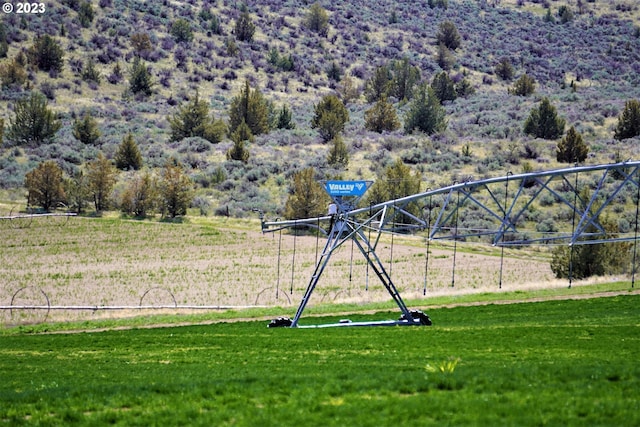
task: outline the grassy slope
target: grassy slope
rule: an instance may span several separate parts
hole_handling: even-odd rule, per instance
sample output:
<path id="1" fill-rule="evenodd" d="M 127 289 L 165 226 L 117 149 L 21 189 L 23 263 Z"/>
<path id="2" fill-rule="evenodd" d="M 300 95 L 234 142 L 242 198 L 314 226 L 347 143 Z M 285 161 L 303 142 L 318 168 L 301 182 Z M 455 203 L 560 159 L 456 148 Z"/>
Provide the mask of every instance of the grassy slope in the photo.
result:
<path id="1" fill-rule="evenodd" d="M 298 1 L 247 3 L 258 30 L 253 44 L 239 43 L 238 57 L 228 57 L 223 46 L 232 37 L 237 8 L 225 2 L 215 2 L 210 8 L 222 23 L 223 35 L 207 35 L 208 23 L 199 18 L 200 7 L 177 1 L 170 7 L 161 4 L 113 0 L 104 8 L 94 4 L 96 17 L 89 29 L 79 27 L 75 11 L 54 0 L 45 15 L 29 17 L 22 25 L 16 16 L 4 17 L 18 39 L 10 44 L 9 57 L 29 47 L 34 34 L 55 34 L 65 48 L 67 65 L 60 77 L 53 78 L 41 72 L 33 72 L 31 85 L 37 89 L 47 82 L 56 89 L 52 107 L 63 115 L 64 126 L 54 146 L 42 149 L 4 152 L 3 179 L 11 186 L 19 184 L 21 175 L 43 158 L 58 158 L 70 172 L 95 155 L 99 148 L 110 156 L 127 131 L 134 132 L 149 165 L 156 166 L 171 154 L 199 164 L 193 176 L 209 176 L 218 166 L 226 168 L 226 186 L 201 189 L 201 195 L 216 204 L 230 205 L 233 214 L 244 215 L 250 203 L 272 212 L 281 208 L 291 171 L 309 165 L 325 168 L 326 148 L 309 127 L 314 102 L 335 89 L 323 70 L 334 60 L 349 74 L 356 74 L 355 81 L 361 86 L 376 66 L 406 55 L 421 69 L 422 77 L 429 82 L 439 69 L 434 59 L 436 26 L 446 18 L 454 21 L 463 36 L 463 45 L 456 53 L 458 64 L 451 72 L 453 77 L 467 75 L 478 91 L 473 97 L 448 105 L 450 131 L 434 142 L 422 137 L 406 138 L 399 133 L 389 137 L 363 131 L 363 113 L 369 107 L 362 98 L 350 106 L 351 120 L 344 137 L 352 147 L 351 164 L 347 171 L 324 170 L 326 174 L 372 178 L 389 160 L 416 149 L 435 152 L 434 159 L 416 164 L 432 187 L 472 174 L 495 175 L 519 166 L 506 164 L 502 156 L 510 142 L 535 144 L 540 154 L 534 168 L 555 167 L 554 143 L 531 142 L 520 133 L 523 120 L 541 96 L 550 95 L 569 125 L 576 125 L 591 145 L 593 156 L 589 162 L 609 162 L 617 150 L 626 158 L 638 156 L 633 146 L 611 142 L 611 127 L 626 98 L 638 96 L 632 66 L 638 54 L 638 40 L 632 36 L 639 19 L 637 7 L 621 12 L 617 1 L 586 3 L 586 10 L 567 26 L 542 24 L 543 9 L 528 1 L 520 8 L 512 0 L 478 10 L 476 2 L 451 1 L 446 11 L 412 3 L 394 3 L 400 22 L 388 25 L 389 4 L 385 2 L 334 2 L 324 5 L 329 12 L 331 28 L 327 39 L 317 37 L 300 26 L 308 6 Z M 194 153 L 179 144 L 168 144 L 166 116 L 176 110 L 169 101 L 183 102 L 198 88 L 201 97 L 209 98 L 215 116 L 226 118 L 228 104 L 245 77 L 256 83 L 275 105 L 289 104 L 293 108 L 297 130 L 273 132 L 251 147 L 252 157 L 249 166 L 225 165 L 224 156 L 228 141 L 203 153 Z M 113 48 L 121 52 L 117 60 L 126 71 L 132 55 L 129 37 L 140 30 L 153 36 L 155 59 L 149 63 L 158 82 L 153 96 L 139 100 L 124 96 L 126 79 L 116 85 L 105 81 L 116 61 L 98 65 L 104 80 L 95 91 L 69 68 L 70 60 L 83 61 Z M 494 77 L 493 66 L 502 55 L 512 58 L 518 75 L 526 70 L 539 80 L 538 95 L 527 100 L 505 95 L 510 84 Z M 73 118 L 89 108 L 98 117 L 103 135 L 99 147 L 81 147 L 70 134 Z M 171 23 L 180 16 L 191 22 L 196 37 L 189 47 L 163 46 Z M 272 71 L 265 56 L 272 46 L 296 58 L 296 72 Z M 20 94 L 3 92 L 8 101 L 0 105 L 0 117 L 11 118 L 11 100 Z M 174 54 L 179 50 L 187 52 L 187 71 L 177 69 Z M 469 162 L 460 161 L 460 146 L 471 143 L 473 155 Z M 576 79 L 581 72 L 577 93 L 560 89 L 559 85 Z M 251 170 L 267 171 L 266 177 L 250 182 L 246 177 Z M 554 13 L 565 2 L 550 1 Z M 160 82 L 165 73 L 171 73 L 166 85 Z M 64 37 L 58 36 L 62 25 L 67 29 Z M 223 77 L 232 71 L 237 78 Z"/>
<path id="2" fill-rule="evenodd" d="M 345 328 L 318 330 L 268 330 L 262 322 L 219 324 L 207 326 L 61 335 L 0 337 L 1 421 L 16 425 L 39 423 L 46 425 L 283 425 L 387 426 L 409 421 L 421 425 L 638 425 L 638 385 L 638 295 L 582 301 L 568 301 L 432 310 L 435 326 L 410 328 Z M 375 317 L 386 319 L 388 312 Z"/>

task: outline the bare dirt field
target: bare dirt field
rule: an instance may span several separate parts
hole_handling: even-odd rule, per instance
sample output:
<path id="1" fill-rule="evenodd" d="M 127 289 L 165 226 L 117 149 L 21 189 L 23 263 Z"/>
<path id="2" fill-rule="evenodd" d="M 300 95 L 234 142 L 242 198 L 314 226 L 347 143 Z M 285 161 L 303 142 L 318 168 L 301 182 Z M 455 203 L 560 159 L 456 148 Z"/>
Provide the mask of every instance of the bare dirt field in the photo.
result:
<path id="1" fill-rule="evenodd" d="M 196 312 L 198 306 L 209 310 L 250 306 L 279 306 L 288 311 L 294 311 L 303 295 L 324 242 L 322 237 L 281 233 L 262 234 L 258 220 L 194 219 L 181 224 L 108 218 L 42 218 L 25 225 L 1 223 L 0 282 L 0 324 L 35 323 L 43 320 L 56 321 L 126 317 L 155 312 Z M 377 252 L 405 300 L 426 301 L 434 296 L 567 287 L 567 282 L 553 279 L 546 248 L 507 249 L 502 259 L 499 248 L 458 242 L 454 251 L 452 242 L 430 244 L 428 256 L 424 239 L 418 236 L 385 236 L 378 243 Z M 334 255 L 308 305 L 332 303 L 363 303 L 392 300 L 362 256 L 348 241 Z M 27 306 L 52 307 L 51 310 L 18 308 Z M 502 287 L 499 286 L 502 265 Z"/>

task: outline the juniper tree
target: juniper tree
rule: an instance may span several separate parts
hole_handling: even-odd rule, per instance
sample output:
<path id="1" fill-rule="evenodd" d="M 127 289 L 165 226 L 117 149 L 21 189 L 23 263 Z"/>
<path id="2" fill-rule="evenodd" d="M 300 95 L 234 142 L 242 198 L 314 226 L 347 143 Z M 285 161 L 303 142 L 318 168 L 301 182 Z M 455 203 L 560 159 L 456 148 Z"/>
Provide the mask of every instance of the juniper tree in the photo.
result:
<path id="1" fill-rule="evenodd" d="M 386 97 L 389 93 L 392 76 L 389 70 L 386 66 L 380 66 L 375 69 L 373 76 L 368 79 L 365 84 L 364 94 L 368 102 L 378 102 L 382 97 Z"/>
<path id="2" fill-rule="evenodd" d="M 555 23 L 555 19 L 552 14 L 550 6 L 545 13 L 544 21 L 548 23 Z"/>
<path id="3" fill-rule="evenodd" d="M 25 175 L 25 186 L 28 192 L 28 205 L 39 206 L 45 211 L 49 211 L 65 200 L 65 195 L 63 185 L 63 171 L 54 160 L 49 160 L 41 163 L 33 170 L 29 172 Z"/>
<path id="4" fill-rule="evenodd" d="M 189 43 L 193 40 L 194 36 L 193 31 L 189 22 L 186 19 L 180 18 L 173 22 L 170 29 L 170 33 L 174 39 L 178 43 Z"/>
<path id="5" fill-rule="evenodd" d="M 568 23 L 568 22 L 572 21 L 574 17 L 573 13 L 569 7 L 565 5 L 563 5 L 559 7 L 558 11 L 558 15 L 562 24 Z"/>
<path id="6" fill-rule="evenodd" d="M 185 172 L 182 166 L 174 159 L 170 159 L 164 166 L 159 183 L 159 195 L 162 208 L 162 213 L 167 215 L 172 218 L 179 216 L 186 215 L 187 209 L 193 199 L 193 182 Z"/>
<path id="7" fill-rule="evenodd" d="M 318 130 L 319 134 L 325 142 L 329 141 L 344 130 L 344 126 L 349 119 L 349 113 L 341 100 L 336 95 L 327 95 L 314 107 L 314 116 L 311 123 L 311 127 Z"/>
<path id="8" fill-rule="evenodd" d="M 342 70 L 340 66 L 334 61 L 333 61 L 329 67 L 327 69 L 327 77 L 331 80 L 338 82 L 341 80 L 343 71 Z"/>
<path id="9" fill-rule="evenodd" d="M 564 132 L 565 120 L 559 117 L 558 117 L 556 109 L 550 102 L 548 98 L 544 97 L 539 106 L 532 109 L 529 116 L 526 120 L 524 126 L 524 132 L 535 137 L 550 140 L 558 139 Z"/>
<path id="10" fill-rule="evenodd" d="M 64 51 L 57 41 L 48 35 L 35 38 L 33 45 L 28 51 L 30 63 L 36 66 L 40 70 L 48 72 L 60 73 L 62 71 L 64 62 L 63 63 Z"/>
<path id="11" fill-rule="evenodd" d="M 391 69 L 392 79 L 390 85 L 390 94 L 400 101 L 412 99 L 413 94 L 413 90 L 415 86 L 420 79 L 420 72 L 418 67 L 410 65 L 409 58 L 405 57 L 404 58 L 393 62 Z"/>
<path id="12" fill-rule="evenodd" d="M 428 0 L 428 4 L 432 9 L 437 7 L 445 9 L 449 8 L 448 7 L 448 0 Z"/>
<path id="13" fill-rule="evenodd" d="M 248 80 L 245 80 L 245 84 L 240 94 L 234 97 L 231 102 L 229 109 L 229 132 L 233 133 L 240 124 L 244 121 L 255 136 L 269 132 L 269 112 L 268 105 L 261 92 L 257 89 L 251 90 Z"/>
<path id="14" fill-rule="evenodd" d="M 7 34 L 7 30 L 5 25 L 4 22 L 0 22 L 0 58 L 3 58 L 7 56 L 8 48 Z"/>
<path id="15" fill-rule="evenodd" d="M 285 204 L 285 210 L 284 215 L 286 219 L 295 219 L 315 217 L 326 214 L 328 206 L 330 203 L 330 198 L 318 182 L 315 175 L 315 168 L 309 167 L 293 174 L 293 181 L 290 187 L 289 196 Z"/>
<path id="16" fill-rule="evenodd" d="M 235 57 L 238 54 L 239 50 L 238 46 L 232 38 L 226 38 L 224 43 L 227 56 L 231 57 Z"/>
<path id="17" fill-rule="evenodd" d="M 16 102 L 14 111 L 15 115 L 13 119 L 10 119 L 7 138 L 18 145 L 27 145 L 36 146 L 51 140 L 62 126 L 61 122 L 55 118 L 54 114 L 47 106 L 47 102 L 45 96 L 36 92 L 32 92 L 28 98 L 22 99 Z"/>
<path id="18" fill-rule="evenodd" d="M 130 41 L 133 48 L 137 56 L 142 56 L 145 52 L 149 52 L 153 49 L 149 35 L 145 32 L 136 32 L 130 37 Z"/>
<path id="19" fill-rule="evenodd" d="M 552 250 L 552 259 L 550 263 L 551 269 L 557 278 L 572 278 L 577 280 L 595 276 L 626 273 L 630 264 L 632 243 L 626 242 L 618 242 L 614 243 L 601 243 L 567 246 L 559 246 Z M 586 240 L 610 239 L 618 237 L 618 223 L 605 215 L 600 214 L 598 221 L 605 233 L 601 235 L 601 230 L 593 225 L 588 225 L 585 231 Z M 577 200 L 586 201 L 590 200 L 589 190 L 584 188 Z M 599 208 L 598 203 L 594 203 L 590 208 L 590 214 L 597 212 Z M 588 206 L 582 206 L 584 210 Z"/>
<path id="20" fill-rule="evenodd" d="M 635 137 L 640 135 L 640 101 L 634 99 L 626 101 L 624 109 L 620 116 L 618 118 L 618 122 L 615 129 L 614 136 L 615 139 L 621 140 Z"/>
<path id="21" fill-rule="evenodd" d="M 436 57 L 436 61 L 440 67 L 444 70 L 448 70 L 452 68 L 455 63 L 455 57 L 450 49 L 446 47 L 443 43 L 439 43 L 437 48 Z"/>
<path id="22" fill-rule="evenodd" d="M 96 143 L 101 134 L 98 128 L 97 121 L 88 112 L 84 114 L 82 119 L 75 120 L 73 126 L 73 134 L 75 138 L 84 144 L 88 145 L 92 145 Z"/>
<path id="23" fill-rule="evenodd" d="M 331 146 L 327 159 L 327 163 L 332 166 L 336 166 L 347 167 L 349 160 L 349 156 L 348 149 L 344 141 L 340 135 L 336 135 L 330 142 Z"/>
<path id="24" fill-rule="evenodd" d="M 310 30 L 317 33 L 323 37 L 327 35 L 328 31 L 328 24 L 329 20 L 328 15 L 325 9 L 317 2 L 312 4 L 306 16 L 304 21 L 304 25 Z"/>
<path id="25" fill-rule="evenodd" d="M 341 83 L 337 90 L 345 104 L 347 104 L 359 98 L 361 93 L 359 88 L 354 80 L 349 75 L 345 75 L 342 79 L 340 83 Z"/>
<path id="26" fill-rule="evenodd" d="M 236 21 L 235 26 L 235 35 L 236 39 L 240 41 L 251 42 L 253 39 L 255 33 L 256 27 L 252 20 L 250 15 L 248 11 L 244 10 L 240 15 Z"/>
<path id="27" fill-rule="evenodd" d="M 135 57 L 132 65 L 129 71 L 129 90 L 134 94 L 151 95 L 154 83 L 149 69 L 139 57 Z"/>
<path id="28" fill-rule="evenodd" d="M 535 78 L 531 77 L 525 73 L 515 82 L 513 88 L 509 89 L 509 93 L 514 95 L 523 96 L 527 96 L 533 94 L 535 91 Z"/>
<path id="29" fill-rule="evenodd" d="M 276 67 L 278 67 L 278 66 L 280 59 L 280 55 L 277 48 L 276 47 L 272 47 L 269 52 L 267 58 L 268 62 L 272 65 Z"/>
<path id="30" fill-rule="evenodd" d="M 146 170 L 141 173 L 136 173 L 128 183 L 121 197 L 120 208 L 124 213 L 131 214 L 140 218 L 146 217 L 149 213 L 155 209 L 158 203 L 158 185 L 156 177 L 150 171 Z"/>
<path id="31" fill-rule="evenodd" d="M 419 193 L 421 178 L 419 172 L 413 172 L 401 159 L 397 159 L 394 163 L 386 167 L 383 174 L 374 183 L 368 193 L 367 202 L 373 204 L 400 198 Z"/>
<path id="32" fill-rule="evenodd" d="M 455 88 L 455 86 L 453 82 L 446 72 L 443 71 L 435 76 L 431 84 L 431 88 L 433 89 L 434 93 L 441 103 L 445 101 L 452 101 L 456 99 L 457 95 Z"/>
<path id="33" fill-rule="evenodd" d="M 117 61 L 113 67 L 111 74 L 107 77 L 107 80 L 112 84 L 117 84 L 122 81 L 123 77 L 122 67 L 120 65 Z"/>
<path id="34" fill-rule="evenodd" d="M 455 85 L 455 90 L 458 97 L 466 98 L 466 97 L 474 94 L 475 93 L 475 89 L 471 84 L 466 78 L 463 78 L 460 82 Z"/>
<path id="35" fill-rule="evenodd" d="M 394 163 L 386 167 L 383 174 L 379 177 L 368 191 L 366 201 L 369 204 L 374 204 L 386 201 L 400 198 L 419 193 L 420 189 L 421 176 L 419 172 L 413 172 L 409 166 L 405 165 L 401 159 L 397 159 Z M 420 215 L 419 208 L 414 205 L 405 208 L 408 212 L 416 216 Z M 396 222 L 411 222 L 412 219 L 404 215 L 400 215 L 393 220 Z"/>
<path id="36" fill-rule="evenodd" d="M 89 28 L 95 17 L 95 13 L 92 5 L 90 1 L 82 1 L 79 6 L 78 11 L 78 18 L 80 23 L 83 28 Z"/>
<path id="37" fill-rule="evenodd" d="M 417 130 L 429 134 L 443 131 L 447 128 L 446 113 L 432 88 L 425 83 L 420 86 L 416 92 L 407 112 L 405 118 L 404 130 L 407 134 Z"/>
<path id="38" fill-rule="evenodd" d="M 209 5 L 203 5 L 203 6 L 198 14 L 198 17 L 203 21 L 207 21 L 213 18 L 214 16 Z"/>
<path id="39" fill-rule="evenodd" d="M 587 157 L 589 150 L 588 146 L 584 142 L 581 134 L 572 126 L 568 131 L 565 137 L 558 143 L 556 153 L 557 161 L 567 163 L 582 163 Z"/>
<path id="40" fill-rule="evenodd" d="M 382 97 L 373 107 L 365 112 L 365 128 L 368 130 L 379 133 L 387 131 L 395 131 L 401 126 L 397 116 L 396 111 L 392 104 L 388 102 L 386 98 Z"/>
<path id="41" fill-rule="evenodd" d="M 496 75 L 502 79 L 507 81 L 512 80 L 514 75 L 514 71 L 513 67 L 509 58 L 503 57 L 499 61 L 494 70 Z"/>
<path id="42" fill-rule="evenodd" d="M 143 161 L 141 153 L 136 143 L 132 134 L 128 133 L 119 145 L 116 151 L 114 159 L 116 167 L 121 170 L 138 170 L 142 167 Z"/>
<path id="43" fill-rule="evenodd" d="M 233 144 L 226 153 L 227 160 L 233 160 L 240 161 L 244 163 L 248 162 L 250 154 L 246 147 L 245 140 L 239 139 L 233 140 Z M 238 130 L 242 128 L 239 127 Z"/>
<path id="44" fill-rule="evenodd" d="M 220 142 L 223 138 L 226 131 L 226 126 L 222 120 L 217 120 L 209 115 L 209 107 L 208 102 L 200 99 L 198 91 L 196 91 L 195 97 L 190 101 L 179 107 L 177 112 L 167 118 L 171 128 L 170 141 L 178 141 L 190 137 L 200 137 L 209 141 L 215 144 Z"/>
<path id="45" fill-rule="evenodd" d="M 277 65 L 280 70 L 285 71 L 293 71 L 295 67 L 295 64 L 294 59 L 291 53 L 287 56 L 284 56 L 280 57 L 280 58 Z"/>
<path id="46" fill-rule="evenodd" d="M 209 26 L 211 33 L 217 35 L 222 35 L 223 31 L 222 26 L 219 19 L 215 14 L 211 18 L 211 22 Z"/>
<path id="47" fill-rule="evenodd" d="M 17 87 L 23 86 L 27 80 L 27 73 L 23 65 L 16 58 L 0 63 L 0 84 L 2 88 Z"/>
<path id="48" fill-rule="evenodd" d="M 280 110 L 278 114 L 276 126 L 279 129 L 295 129 L 295 124 L 292 120 L 292 113 L 290 109 L 285 105 L 283 105 Z"/>
<path id="49" fill-rule="evenodd" d="M 461 44 L 461 37 L 459 33 L 457 28 L 453 22 L 447 20 L 447 21 L 442 22 L 439 26 L 438 32 L 436 36 L 437 42 L 444 44 L 448 48 L 452 50 L 456 50 Z"/>
<path id="50" fill-rule="evenodd" d="M 101 212 L 107 209 L 110 203 L 111 193 L 116 182 L 117 170 L 113 165 L 110 160 L 105 157 L 102 153 L 99 153 L 97 158 L 87 164 L 87 177 L 89 188 L 89 192 L 93 200 L 96 212 Z"/>
<path id="51" fill-rule="evenodd" d="M 81 169 L 74 173 L 71 177 L 64 182 L 65 191 L 68 207 L 78 213 L 82 213 L 84 210 L 90 195 L 88 180 L 84 171 Z"/>
<path id="52" fill-rule="evenodd" d="M 243 121 L 230 136 L 230 138 L 234 144 L 226 153 L 227 160 L 233 160 L 242 161 L 243 163 L 247 163 L 250 156 L 249 152 L 246 148 L 246 142 L 254 142 L 254 136 L 247 124 Z"/>
<path id="53" fill-rule="evenodd" d="M 101 76 L 95 65 L 95 61 L 90 57 L 85 64 L 81 73 L 81 76 L 84 81 L 92 81 L 98 84 L 101 82 Z"/>

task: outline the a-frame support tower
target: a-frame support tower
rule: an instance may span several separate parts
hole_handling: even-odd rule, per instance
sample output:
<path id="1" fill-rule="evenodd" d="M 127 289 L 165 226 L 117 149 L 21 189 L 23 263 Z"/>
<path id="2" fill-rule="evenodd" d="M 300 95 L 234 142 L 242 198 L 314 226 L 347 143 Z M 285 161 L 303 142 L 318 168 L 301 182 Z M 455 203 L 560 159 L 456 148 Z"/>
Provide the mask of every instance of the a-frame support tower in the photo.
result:
<path id="1" fill-rule="evenodd" d="M 402 314 L 400 320 L 395 321 L 344 323 L 315 326 L 310 327 L 347 326 L 406 325 L 431 325 L 431 319 L 425 314 L 416 310 L 410 311 L 406 305 L 379 257 L 375 251 L 375 247 L 382 231 L 378 227 L 376 240 L 374 244 L 368 239 L 364 231 L 373 229 L 373 222 L 383 223 L 386 209 L 380 210 L 362 222 L 351 214 L 354 208 L 372 183 L 372 181 L 327 181 L 323 183 L 326 190 L 333 202 L 329 207 L 329 215 L 315 220 L 328 220 L 330 224 L 326 242 L 296 313 L 290 324 L 286 323 L 278 326 L 303 327 L 299 325 L 300 319 L 316 287 L 334 252 L 347 241 L 352 241 L 364 257 L 368 264 L 390 295 L 399 308 Z M 303 225 L 304 219 L 295 221 L 263 222 L 263 231 L 270 231 L 269 226 L 278 226 L 278 229 Z"/>

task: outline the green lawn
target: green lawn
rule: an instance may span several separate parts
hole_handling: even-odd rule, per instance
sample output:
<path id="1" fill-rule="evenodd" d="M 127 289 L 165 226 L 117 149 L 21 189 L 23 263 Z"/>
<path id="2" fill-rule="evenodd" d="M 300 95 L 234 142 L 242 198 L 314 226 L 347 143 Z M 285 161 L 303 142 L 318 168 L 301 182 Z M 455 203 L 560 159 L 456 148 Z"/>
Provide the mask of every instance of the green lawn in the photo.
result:
<path id="1" fill-rule="evenodd" d="M 640 296 L 634 295 L 576 301 L 556 301 L 430 310 L 433 327 L 379 327 L 311 329 L 268 329 L 265 322 L 218 323 L 213 325 L 69 334 L 36 335 L 20 334 L 0 336 L 0 425 L 208 425 L 272 426 L 497 425 L 599 425 L 640 425 Z M 351 320 L 396 318 L 396 313 L 380 313 L 373 316 L 352 316 Z M 311 324 L 314 318 L 305 318 L 303 324 Z"/>

